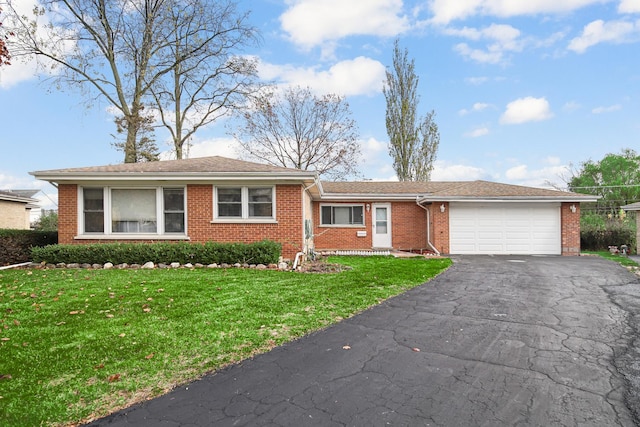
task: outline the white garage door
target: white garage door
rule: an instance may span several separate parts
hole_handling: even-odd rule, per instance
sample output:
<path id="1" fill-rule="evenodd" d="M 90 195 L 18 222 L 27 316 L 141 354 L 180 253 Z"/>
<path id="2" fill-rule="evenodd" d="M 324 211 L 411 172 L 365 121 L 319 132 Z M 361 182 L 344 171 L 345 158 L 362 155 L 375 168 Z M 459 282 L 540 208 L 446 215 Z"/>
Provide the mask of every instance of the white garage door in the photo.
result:
<path id="1" fill-rule="evenodd" d="M 561 246 L 560 203 L 450 203 L 449 221 L 450 231 L 450 253 L 457 254 L 561 254 Z"/>

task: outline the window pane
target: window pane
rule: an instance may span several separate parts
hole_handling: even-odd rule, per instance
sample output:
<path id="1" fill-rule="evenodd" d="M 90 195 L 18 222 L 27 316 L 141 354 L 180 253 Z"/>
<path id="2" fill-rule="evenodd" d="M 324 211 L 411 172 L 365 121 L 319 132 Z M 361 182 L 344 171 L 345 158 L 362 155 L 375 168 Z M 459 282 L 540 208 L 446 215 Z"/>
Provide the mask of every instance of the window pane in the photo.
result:
<path id="1" fill-rule="evenodd" d="M 111 192 L 111 204 L 112 232 L 135 233 L 155 233 L 157 230 L 156 205 L 156 189 L 113 189 Z"/>
<path id="2" fill-rule="evenodd" d="M 361 225 L 364 224 L 363 206 L 353 206 L 353 224 L 357 224 Z"/>
<path id="3" fill-rule="evenodd" d="M 242 217 L 242 193 L 241 188 L 217 188 L 218 206 L 218 217 Z"/>
<path id="4" fill-rule="evenodd" d="M 104 233 L 104 212 L 85 212 L 84 217 L 84 232 L 95 232 Z"/>
<path id="5" fill-rule="evenodd" d="M 163 189 L 164 199 L 164 208 L 165 212 L 184 212 L 184 190 L 181 188 L 174 189 L 168 188 Z"/>
<path id="6" fill-rule="evenodd" d="M 248 188 L 249 208 L 249 217 L 272 217 L 272 189 L 270 188 Z"/>
<path id="7" fill-rule="evenodd" d="M 333 216 L 334 220 L 333 224 L 337 224 L 346 225 L 351 224 L 351 207 L 333 207 Z"/>
<path id="8" fill-rule="evenodd" d="M 218 188 L 217 192 L 218 196 L 218 203 L 241 203 L 241 188 Z"/>
<path id="9" fill-rule="evenodd" d="M 332 224 L 331 215 L 331 210 L 332 212 L 331 206 L 322 206 L 321 209 L 321 224 Z"/>
<path id="10" fill-rule="evenodd" d="M 184 222 L 184 213 L 165 213 L 165 233 L 182 233 L 185 231 Z"/>
<path id="11" fill-rule="evenodd" d="M 102 188 L 83 188 L 83 195 L 84 221 L 84 232 L 89 232 L 104 233 L 104 193 Z"/>
<path id="12" fill-rule="evenodd" d="M 83 188 L 84 202 L 84 211 L 103 211 L 104 202 L 103 197 L 104 193 L 102 188 Z"/>

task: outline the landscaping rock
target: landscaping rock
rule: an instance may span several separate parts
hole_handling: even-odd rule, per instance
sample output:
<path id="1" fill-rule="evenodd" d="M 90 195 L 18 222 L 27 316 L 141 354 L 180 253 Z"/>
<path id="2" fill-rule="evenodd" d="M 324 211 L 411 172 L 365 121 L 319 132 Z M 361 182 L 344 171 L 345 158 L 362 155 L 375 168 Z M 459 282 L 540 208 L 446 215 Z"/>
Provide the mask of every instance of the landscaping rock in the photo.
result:
<path id="1" fill-rule="evenodd" d="M 288 264 L 285 262 L 280 262 L 278 265 L 278 269 L 283 270 L 289 269 L 288 268 Z"/>
<path id="2" fill-rule="evenodd" d="M 91 269 L 92 267 L 92 265 L 87 263 L 84 263 L 80 265 L 81 268 L 86 269 Z"/>
<path id="3" fill-rule="evenodd" d="M 80 265 L 77 263 L 71 263 L 66 265 L 66 268 L 72 269 L 76 269 L 80 268 Z"/>
<path id="4" fill-rule="evenodd" d="M 264 270 L 268 267 L 263 264 L 258 264 L 257 266 L 256 264 L 256 269 L 260 270 Z"/>
<path id="5" fill-rule="evenodd" d="M 157 266 L 157 268 L 161 269 L 165 269 L 170 267 L 166 264 L 162 263 L 158 263 Z"/>
<path id="6" fill-rule="evenodd" d="M 230 265 L 226 263 L 222 263 L 221 266 L 223 268 L 229 268 L 230 266 Z"/>
<path id="7" fill-rule="evenodd" d="M 153 269 L 155 268 L 155 264 L 152 262 L 147 262 L 140 268 L 145 269 Z"/>
<path id="8" fill-rule="evenodd" d="M 269 264 L 268 267 L 270 269 L 278 269 L 278 265 L 276 264 Z"/>
<path id="9" fill-rule="evenodd" d="M 101 269 L 104 267 L 100 264 L 94 263 L 96 264 L 92 264 L 92 268 L 95 269 Z"/>
<path id="10" fill-rule="evenodd" d="M 114 266 L 114 264 L 110 262 L 108 262 L 103 265 L 104 270 L 105 269 L 112 269 Z"/>
<path id="11" fill-rule="evenodd" d="M 172 262 L 170 265 L 171 268 L 178 268 L 180 267 L 180 263 L 176 262 Z"/>
<path id="12" fill-rule="evenodd" d="M 204 266 L 204 265 L 200 263 L 196 263 L 194 266 L 196 267 L 194 268 L 203 268 Z"/>
<path id="13" fill-rule="evenodd" d="M 240 268 L 243 266 L 239 263 L 235 263 L 234 266 L 236 268 Z"/>
<path id="14" fill-rule="evenodd" d="M 189 269 L 193 268 L 193 265 L 191 263 L 188 263 L 184 264 L 185 269 L 186 268 L 190 268 Z"/>

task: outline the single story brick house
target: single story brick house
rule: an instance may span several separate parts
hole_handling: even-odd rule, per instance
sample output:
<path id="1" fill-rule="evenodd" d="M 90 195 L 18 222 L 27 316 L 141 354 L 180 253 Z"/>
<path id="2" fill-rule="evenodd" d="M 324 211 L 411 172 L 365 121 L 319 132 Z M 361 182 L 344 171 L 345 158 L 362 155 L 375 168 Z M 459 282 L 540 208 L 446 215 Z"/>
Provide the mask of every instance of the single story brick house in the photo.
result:
<path id="1" fill-rule="evenodd" d="M 215 156 L 191 159 L 39 171 L 30 174 L 58 186 L 59 208 L 59 242 L 68 244 L 113 241 L 190 241 L 251 242 L 268 239 L 282 243 L 284 257 L 291 258 L 298 252 L 318 251 L 386 249 L 454 254 L 535 254 L 580 255 L 580 203 L 596 201 L 596 196 L 483 181 L 449 182 L 329 182 L 319 180 L 315 172 L 284 168 Z"/>

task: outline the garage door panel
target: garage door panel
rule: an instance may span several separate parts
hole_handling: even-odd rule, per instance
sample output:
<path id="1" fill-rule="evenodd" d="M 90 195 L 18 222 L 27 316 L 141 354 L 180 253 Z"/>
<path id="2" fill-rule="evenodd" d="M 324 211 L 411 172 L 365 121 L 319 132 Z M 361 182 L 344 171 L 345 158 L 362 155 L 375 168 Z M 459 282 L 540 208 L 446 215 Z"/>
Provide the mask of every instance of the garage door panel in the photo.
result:
<path id="1" fill-rule="evenodd" d="M 450 253 L 456 254 L 561 254 L 560 203 L 533 204 L 529 203 L 452 203 L 449 208 L 450 228 Z"/>

